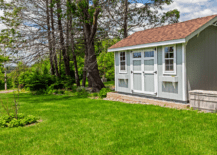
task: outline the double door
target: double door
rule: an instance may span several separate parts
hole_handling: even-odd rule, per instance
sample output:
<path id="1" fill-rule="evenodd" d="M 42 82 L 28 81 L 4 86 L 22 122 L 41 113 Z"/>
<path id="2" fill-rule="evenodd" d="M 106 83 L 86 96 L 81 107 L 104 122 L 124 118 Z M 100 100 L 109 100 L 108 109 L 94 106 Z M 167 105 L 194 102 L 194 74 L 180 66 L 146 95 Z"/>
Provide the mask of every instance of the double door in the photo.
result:
<path id="1" fill-rule="evenodd" d="M 146 51 L 132 52 L 131 55 L 131 76 L 132 82 L 131 87 L 133 92 L 147 94 L 153 95 L 157 95 L 157 88 L 158 90 L 157 81 L 157 51 L 155 50 L 144 50 Z"/>

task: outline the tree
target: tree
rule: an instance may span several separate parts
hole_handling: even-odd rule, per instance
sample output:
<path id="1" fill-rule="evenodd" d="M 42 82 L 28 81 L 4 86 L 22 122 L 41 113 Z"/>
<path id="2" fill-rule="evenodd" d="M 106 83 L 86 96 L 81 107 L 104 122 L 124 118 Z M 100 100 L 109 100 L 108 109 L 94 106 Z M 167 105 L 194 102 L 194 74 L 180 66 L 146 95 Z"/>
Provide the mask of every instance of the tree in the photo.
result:
<path id="1" fill-rule="evenodd" d="M 50 13 L 49 6 L 49 2 L 50 1 L 46 0 L 46 8 L 47 22 L 47 29 L 48 33 L 47 34 L 49 35 L 47 35 L 49 47 L 50 64 L 51 68 L 51 74 L 54 75 L 55 73 L 54 69 L 53 56 L 53 49 L 52 51 L 53 47 L 51 46 L 53 46 L 51 38 L 51 33 L 50 18 Z"/>
<path id="2" fill-rule="evenodd" d="M 6 62 L 10 61 L 9 60 L 9 57 L 6 57 L 5 54 L 1 54 L 3 55 L 0 55 L 0 78 L 4 79 L 5 86 L 5 90 L 7 90 L 7 71 Z M 5 75 L 2 74 L 3 72 L 4 74 Z"/>
<path id="3" fill-rule="evenodd" d="M 175 9 L 164 13 L 159 13 L 159 11 L 163 9 L 162 5 L 170 5 L 172 2 L 172 0 L 151 0 L 147 2 L 148 1 L 134 0 L 129 1 L 127 0 L 117 0 L 112 2 L 104 11 L 104 13 L 106 17 L 107 22 L 106 27 L 108 27 L 107 30 L 111 36 L 121 38 L 126 38 L 129 34 L 129 32 L 133 33 L 135 31 L 139 29 L 143 30 L 149 28 L 160 26 L 164 24 L 171 23 L 177 23 L 180 16 L 179 11 Z"/>
<path id="4" fill-rule="evenodd" d="M 61 4 L 61 0 L 56 0 L 57 11 L 58 25 L 59 32 L 60 42 L 60 48 L 62 52 L 63 56 L 64 63 L 65 67 L 65 72 L 67 76 L 71 76 L 70 75 L 69 61 L 67 53 L 65 46 L 65 43 L 63 34 L 62 21 L 62 16 L 61 11 L 62 13 Z"/>
<path id="5" fill-rule="evenodd" d="M 59 80 L 63 79 L 65 75 L 71 79 L 75 76 L 77 86 L 80 86 L 80 78 L 83 78 L 82 86 L 85 86 L 87 74 L 88 76 L 89 86 L 93 87 L 93 91 L 100 91 L 104 86 L 101 80 L 101 75 L 105 75 L 105 71 L 109 54 L 105 51 L 95 47 L 105 48 L 101 46 L 105 41 L 109 46 L 113 44 L 112 40 L 126 38 L 128 34 L 139 28 L 145 29 L 149 27 L 155 27 L 164 24 L 178 22 L 179 12 L 175 10 L 160 14 L 157 10 L 161 10 L 164 4 L 170 5 L 173 0 L 151 0 L 150 4 L 143 1 L 134 0 L 130 1 L 126 0 L 69 0 L 12 0 L 9 2 L 5 1 L 1 1 L 1 6 L 4 11 L 4 15 L 0 18 L 7 27 L 0 35 L 9 37 L 10 44 L 7 45 L 7 50 L 11 53 L 19 55 L 19 60 L 32 65 L 33 64 L 49 58 L 51 69 L 51 74 L 56 76 Z M 80 60 L 84 61 L 83 76 L 80 72 Z M 70 66 L 74 66 L 75 75 L 72 75 L 72 71 Z M 97 56 L 99 57 L 98 61 L 103 62 L 102 64 L 97 63 Z M 4 45 L 8 44 L 4 40 Z"/>
<path id="6" fill-rule="evenodd" d="M 77 3 L 77 12 L 79 16 L 79 18 L 83 24 L 85 38 L 86 40 L 87 51 L 88 57 L 88 73 L 93 85 L 92 84 L 93 90 L 94 91 L 98 91 L 105 87 L 100 77 L 96 57 L 94 45 L 94 38 L 96 34 L 97 30 L 99 13 L 100 13 L 100 5 L 99 0 L 93 1 L 92 0 L 92 4 L 90 7 L 90 1 L 88 0 L 79 0 Z"/>

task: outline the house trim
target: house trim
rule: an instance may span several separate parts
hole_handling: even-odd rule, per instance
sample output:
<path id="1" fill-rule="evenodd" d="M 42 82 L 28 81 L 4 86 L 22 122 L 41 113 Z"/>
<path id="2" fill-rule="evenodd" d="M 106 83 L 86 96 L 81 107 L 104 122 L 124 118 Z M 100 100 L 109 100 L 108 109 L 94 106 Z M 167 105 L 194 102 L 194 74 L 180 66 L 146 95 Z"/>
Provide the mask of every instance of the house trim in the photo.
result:
<path id="1" fill-rule="evenodd" d="M 209 26 L 213 25 L 217 20 L 217 17 L 214 18 L 205 24 L 195 31 L 188 36 L 186 38 L 186 42 L 187 42 L 192 38 L 198 34 Z"/>
<path id="2" fill-rule="evenodd" d="M 117 78 L 116 71 L 116 54 L 115 56 L 116 53 L 114 51 L 114 58 L 115 64 L 114 62 L 115 70 L 115 91 L 117 91 L 117 83 L 116 76 Z"/>
<path id="3" fill-rule="evenodd" d="M 163 65 L 163 75 L 176 75 L 177 73 L 176 74 L 177 70 L 176 58 L 177 59 L 176 57 L 177 53 L 176 45 L 169 45 L 167 46 L 163 46 L 162 49 L 163 47 L 162 51 L 163 51 L 162 55 L 163 61 L 162 59 Z M 165 68 L 165 47 L 170 47 L 173 46 L 174 48 L 174 59 L 173 57 L 174 63 L 173 62 L 174 65 L 174 71 L 166 71 Z"/>
<path id="4" fill-rule="evenodd" d="M 132 74 L 133 68 L 133 58 L 132 60 L 133 56 L 133 52 L 130 52 L 130 70 L 131 74 L 130 72 L 131 80 L 131 93 L 133 93 L 133 72 Z"/>
<path id="5" fill-rule="evenodd" d="M 119 57 L 119 61 L 118 59 L 119 63 L 119 74 L 127 74 L 127 52 L 126 51 L 122 51 L 118 53 Z M 122 52 L 126 53 L 125 54 L 125 70 L 121 70 L 121 67 L 120 54 Z"/>
<path id="6" fill-rule="evenodd" d="M 159 95 L 158 84 L 158 48 L 156 47 L 154 52 L 155 58 L 154 70 L 155 72 L 156 70 L 157 74 L 154 75 L 155 81 L 155 92 L 158 94 L 156 95 L 158 98 Z"/>
<path id="7" fill-rule="evenodd" d="M 170 45 L 184 43 L 187 41 L 184 39 L 179 39 L 177 40 L 172 40 L 160 42 L 152 43 L 145 44 L 132 46 L 122 47 L 118 48 L 108 49 L 108 52 L 122 51 L 127 50 L 139 49 L 143 48 L 154 47 L 161 46 Z"/>
<path id="8" fill-rule="evenodd" d="M 183 82 L 182 83 L 183 97 L 183 101 L 187 101 L 187 81 L 186 66 L 186 44 L 183 44 L 182 47 L 182 78 Z"/>

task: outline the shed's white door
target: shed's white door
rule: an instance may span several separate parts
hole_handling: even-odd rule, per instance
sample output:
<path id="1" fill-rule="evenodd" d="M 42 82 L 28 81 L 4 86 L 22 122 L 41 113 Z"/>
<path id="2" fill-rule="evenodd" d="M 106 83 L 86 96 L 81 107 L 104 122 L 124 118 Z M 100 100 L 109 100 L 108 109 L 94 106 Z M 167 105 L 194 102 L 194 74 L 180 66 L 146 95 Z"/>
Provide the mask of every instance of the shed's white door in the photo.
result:
<path id="1" fill-rule="evenodd" d="M 142 52 L 132 52 L 131 57 L 131 75 L 132 83 L 131 88 L 132 86 L 132 92 L 157 95 L 157 51 L 155 50 L 146 50 Z"/>

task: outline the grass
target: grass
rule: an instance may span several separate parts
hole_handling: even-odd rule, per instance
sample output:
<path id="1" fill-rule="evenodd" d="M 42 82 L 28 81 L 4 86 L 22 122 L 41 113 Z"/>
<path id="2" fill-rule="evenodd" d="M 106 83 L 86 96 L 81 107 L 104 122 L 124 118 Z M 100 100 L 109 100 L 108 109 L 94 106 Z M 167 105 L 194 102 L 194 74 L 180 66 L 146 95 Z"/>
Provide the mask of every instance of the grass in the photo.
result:
<path id="1" fill-rule="evenodd" d="M 0 128 L 0 154 L 24 154 L 53 154 L 125 154 L 213 154 L 217 154 L 217 133 L 217 115 L 208 113 L 199 113 L 196 111 L 178 110 L 149 105 L 135 105 L 109 101 L 85 99 L 61 95 L 43 95 L 39 96 L 28 94 L 20 94 L 20 112 L 40 117 L 44 121 L 33 126 L 14 128 Z M 12 98 L 12 94 L 0 94 L 0 98 L 4 99 L 8 98 Z"/>

